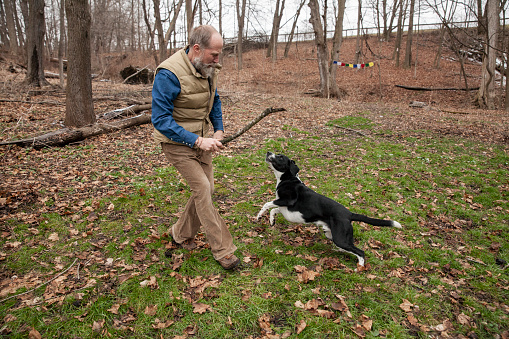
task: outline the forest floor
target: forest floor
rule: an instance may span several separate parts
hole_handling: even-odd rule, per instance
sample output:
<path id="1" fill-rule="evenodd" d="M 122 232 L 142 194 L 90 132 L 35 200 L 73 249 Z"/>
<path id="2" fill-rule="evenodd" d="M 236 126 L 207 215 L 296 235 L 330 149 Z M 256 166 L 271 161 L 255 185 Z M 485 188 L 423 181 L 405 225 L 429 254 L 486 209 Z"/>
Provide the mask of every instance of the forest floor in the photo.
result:
<path id="1" fill-rule="evenodd" d="M 452 152 L 473 141 L 491 157 L 491 151 L 505 153 L 505 160 L 509 152 L 509 113 L 503 110 L 480 110 L 472 104 L 476 91 L 463 91 L 465 84 L 452 53 L 445 48 L 438 68 L 432 67 L 438 47 L 435 34 L 417 36 L 415 41 L 414 64 L 411 69 L 396 68 L 392 58 L 393 42 L 378 42 L 373 36 L 363 42 L 361 63 L 375 62 L 374 67 L 359 69 L 338 67 L 337 83 L 347 93 L 341 100 L 320 98 L 313 95 L 319 85 L 316 53 L 311 43 L 293 44 L 289 57 L 273 62 L 265 56 L 265 50 L 252 50 L 243 55 L 243 70 L 237 70 L 235 56 L 225 54 L 218 89 L 222 98 L 225 136 L 233 134 L 269 107 L 283 108 L 287 111 L 271 114 L 216 155 L 222 159 L 243 155 L 255 166 L 260 166 L 251 157 L 268 145 L 284 149 L 289 143 L 303 141 L 303 151 L 326 160 L 330 156 L 313 144 L 308 147 L 307 141 L 317 139 L 341 153 L 340 142 L 365 155 L 372 140 L 378 136 L 391 143 L 410 145 L 414 139 L 423 144 L 428 140 L 454 139 L 452 149 L 440 148 L 439 158 L 462 156 Z M 37 286 L 65 267 L 59 260 L 75 258 L 71 243 L 59 248 L 58 259 L 52 258 L 51 268 L 35 282 L 34 275 L 15 267 L 10 258 L 20 258 L 22 249 L 35 249 L 38 244 L 44 247 L 41 255 L 30 252 L 41 266 L 32 268 L 45 270 L 44 257 L 59 240 L 51 233 L 52 238 L 37 240 L 38 232 L 54 222 L 52 214 L 62 216 L 59 224 L 85 228 L 59 242 L 80 237 L 95 237 L 102 217 L 120 221 L 123 217 L 117 207 L 132 194 L 145 197 L 149 189 L 136 185 L 139 178 L 153 186 L 164 177 L 167 161 L 153 142 L 149 124 L 92 138 L 64 147 L 37 149 L 6 146 L 0 148 L 0 251 L 0 299 L 16 293 L 7 283 L 15 275 L 19 280 L 12 286 Z M 50 79 L 52 85 L 38 90 L 22 87 L 24 72 L 11 58 L 0 56 L 0 142 L 32 137 L 61 128 L 65 112 L 65 91 L 58 87 L 58 80 Z M 117 71 L 128 65 L 142 67 L 153 62 L 149 54 L 128 54 L 111 58 L 106 70 L 93 80 L 94 108 L 97 115 L 134 104 L 150 102 L 151 85 L 123 85 Z M 501 296 L 490 298 L 480 289 L 471 288 L 477 299 L 496 301 L 496 308 L 504 317 L 492 328 L 477 319 L 472 331 L 483 326 L 481 333 L 508 335 L 506 322 L 508 312 Z M 488 238 L 498 239 L 506 236 L 496 230 L 507 226 L 507 185 L 507 180 L 497 188 L 499 206 L 490 206 L 489 211 L 498 217 Z M 468 87 L 479 87 L 481 66 L 478 61 L 466 60 Z M 338 62 L 353 63 L 355 39 L 345 39 Z M 159 221 L 177 216 L 158 208 L 156 203 L 147 201 L 150 218 Z M 507 273 L 504 267 L 492 280 L 501 279 L 489 287 L 500 290 L 500 295 L 507 295 Z M 429 332 L 429 325 L 417 324 L 409 317 L 401 322 L 410 334 Z M 242 173 L 219 173 L 226 185 L 245 185 Z M 87 252 L 95 255 L 117 239 L 108 235 Z M 416 223 L 407 239 L 429 237 L 428 231 L 419 233 Z M 464 314 L 454 309 L 454 329 L 461 328 Z M 332 122 L 348 116 L 354 123 L 346 127 L 336 127 Z M 276 320 L 260 317 L 258 321 L 263 333 L 267 322 L 274 328 Z M 508 169 L 506 161 L 486 171 L 500 172 Z M 259 262 L 260 257 L 244 255 L 244 264 Z M 418 211 L 424 205 L 437 207 L 432 199 L 413 206 Z M 470 206 L 479 209 L 469 193 L 457 199 L 470 201 Z M 395 85 L 433 89 L 429 91 L 406 90 Z M 380 164 L 376 172 L 391 174 L 392 169 Z M 503 107 L 503 91 L 497 83 L 499 107 Z M 435 324 L 434 333 L 448 332 L 446 321 L 443 328 Z M 349 153 L 334 160 L 349 167 L 344 161 L 353 155 Z M 234 228 L 238 238 L 244 239 L 246 229 Z M 151 242 L 161 237 L 151 225 Z M 16 303 L 11 309 L 16 315 L 25 304 Z M 25 333 L 31 329 L 23 324 L 14 332 Z M 253 192 L 255 188 L 235 186 L 236 190 L 247 189 L 246 196 Z M 0 319 L 0 327 L 14 327 L 5 319 Z M 403 179 L 406 174 L 398 172 L 391 180 Z M 392 273 L 390 268 L 384 267 L 380 277 Z M 428 323 L 433 323 L 433 312 L 426 313 Z M 410 102 L 424 103 L 422 108 L 411 107 Z M 363 139 L 361 148 L 354 146 L 358 137 Z M 397 212 L 410 219 L 412 211 Z M 235 198 L 238 205 L 247 197 L 242 195 Z M 238 168 L 235 163 L 232 168 L 220 167 L 219 172 Z M 170 198 L 179 204 L 181 198 L 178 194 Z M 506 257 L 499 244 L 493 248 Z M 321 283 L 328 285 L 336 281 L 331 278 Z M 227 215 L 230 205 L 221 203 Z M 392 332 L 384 328 L 377 336 Z M 433 215 L 433 221 L 440 224 L 440 217 Z M 30 233 L 30 239 L 20 236 L 23 232 Z M 186 328 L 187 335 L 193 335 L 193 328 Z M 130 247 L 142 246 L 137 239 Z M 247 241 L 243 246 L 254 253 Z M 308 170 L 308 180 L 316 179 Z M 493 249 L 484 245 L 484 253 Z M 86 257 L 77 257 L 86 265 Z M 376 279 L 368 276 L 363 283 Z M 507 245 L 497 240 L 505 251 Z M 434 185 L 428 195 L 436 193 Z M 397 290 L 398 282 L 389 286 Z M 408 147 L 418 153 L 422 149 Z M 366 170 L 360 176 L 369 177 Z M 140 214 L 138 221 L 148 216 Z M 123 232 L 132 231 L 124 226 Z M 239 212 L 233 218 L 241 218 Z"/>

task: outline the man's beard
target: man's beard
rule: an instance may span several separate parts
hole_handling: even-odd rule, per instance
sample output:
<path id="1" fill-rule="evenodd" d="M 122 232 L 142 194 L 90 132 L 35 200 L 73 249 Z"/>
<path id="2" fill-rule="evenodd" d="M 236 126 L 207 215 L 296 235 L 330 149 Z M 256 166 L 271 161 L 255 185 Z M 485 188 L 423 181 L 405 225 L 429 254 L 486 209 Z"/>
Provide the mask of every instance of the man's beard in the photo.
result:
<path id="1" fill-rule="evenodd" d="M 204 57 L 200 56 L 196 58 L 195 57 L 194 63 L 193 61 L 194 66 L 199 73 L 203 76 L 207 78 L 212 78 L 214 74 L 216 69 L 220 69 L 221 65 L 218 63 L 213 63 L 207 64 L 203 63 L 202 58 Z"/>

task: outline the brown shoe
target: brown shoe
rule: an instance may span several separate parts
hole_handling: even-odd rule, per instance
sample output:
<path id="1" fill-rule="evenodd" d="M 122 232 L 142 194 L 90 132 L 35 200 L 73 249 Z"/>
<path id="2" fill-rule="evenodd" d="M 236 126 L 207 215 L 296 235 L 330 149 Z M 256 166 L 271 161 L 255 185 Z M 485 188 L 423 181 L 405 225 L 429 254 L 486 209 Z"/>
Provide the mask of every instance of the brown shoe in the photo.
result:
<path id="1" fill-rule="evenodd" d="M 240 263 L 240 259 L 235 256 L 234 254 L 230 254 L 221 259 L 217 260 L 217 261 L 224 269 L 229 270 L 234 268 Z"/>
<path id="2" fill-rule="evenodd" d="M 179 244 L 178 245 L 183 248 L 190 251 L 195 249 L 198 247 L 194 239 L 188 239 L 183 242 Z"/>

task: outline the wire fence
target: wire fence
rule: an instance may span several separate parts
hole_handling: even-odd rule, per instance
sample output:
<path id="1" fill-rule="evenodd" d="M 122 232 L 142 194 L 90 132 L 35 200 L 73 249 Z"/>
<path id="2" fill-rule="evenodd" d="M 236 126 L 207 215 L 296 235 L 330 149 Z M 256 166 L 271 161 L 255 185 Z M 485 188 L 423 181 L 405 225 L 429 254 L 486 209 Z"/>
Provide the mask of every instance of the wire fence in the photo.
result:
<path id="1" fill-rule="evenodd" d="M 359 30 L 355 28 L 343 29 L 343 38 L 356 37 L 360 30 L 360 35 L 374 35 L 383 34 L 383 28 L 375 27 L 363 27 Z M 304 32 L 295 32 L 291 41 L 297 42 L 314 41 L 314 32 L 310 31 Z M 439 22 L 437 23 L 422 23 L 414 25 L 414 31 L 433 30 L 440 29 L 443 23 Z M 478 21 L 463 21 L 461 22 L 456 22 L 449 24 L 455 28 L 468 28 L 477 27 Z M 270 39 L 270 35 L 255 35 L 246 37 L 244 39 L 257 42 L 268 42 Z M 291 36 L 288 32 L 283 34 L 279 34 L 278 39 L 279 43 L 287 42 Z M 233 37 L 224 39 L 225 44 L 232 44 L 237 43 L 237 37 Z M 334 35 L 334 31 L 327 31 L 327 38 L 332 39 Z M 391 32 L 395 34 L 396 28 L 394 28 Z"/>

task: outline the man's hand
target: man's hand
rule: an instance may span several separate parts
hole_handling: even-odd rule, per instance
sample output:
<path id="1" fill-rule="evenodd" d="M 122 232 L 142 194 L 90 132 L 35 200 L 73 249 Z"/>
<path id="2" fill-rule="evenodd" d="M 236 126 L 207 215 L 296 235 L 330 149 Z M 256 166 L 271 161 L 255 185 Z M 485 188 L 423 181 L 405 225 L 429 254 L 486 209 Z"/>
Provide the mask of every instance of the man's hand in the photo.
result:
<path id="1" fill-rule="evenodd" d="M 213 138 L 205 138 L 199 137 L 197 141 L 197 144 L 200 149 L 206 151 L 214 152 L 219 151 L 219 150 L 224 148 L 224 147 L 221 142 L 217 139 Z"/>

